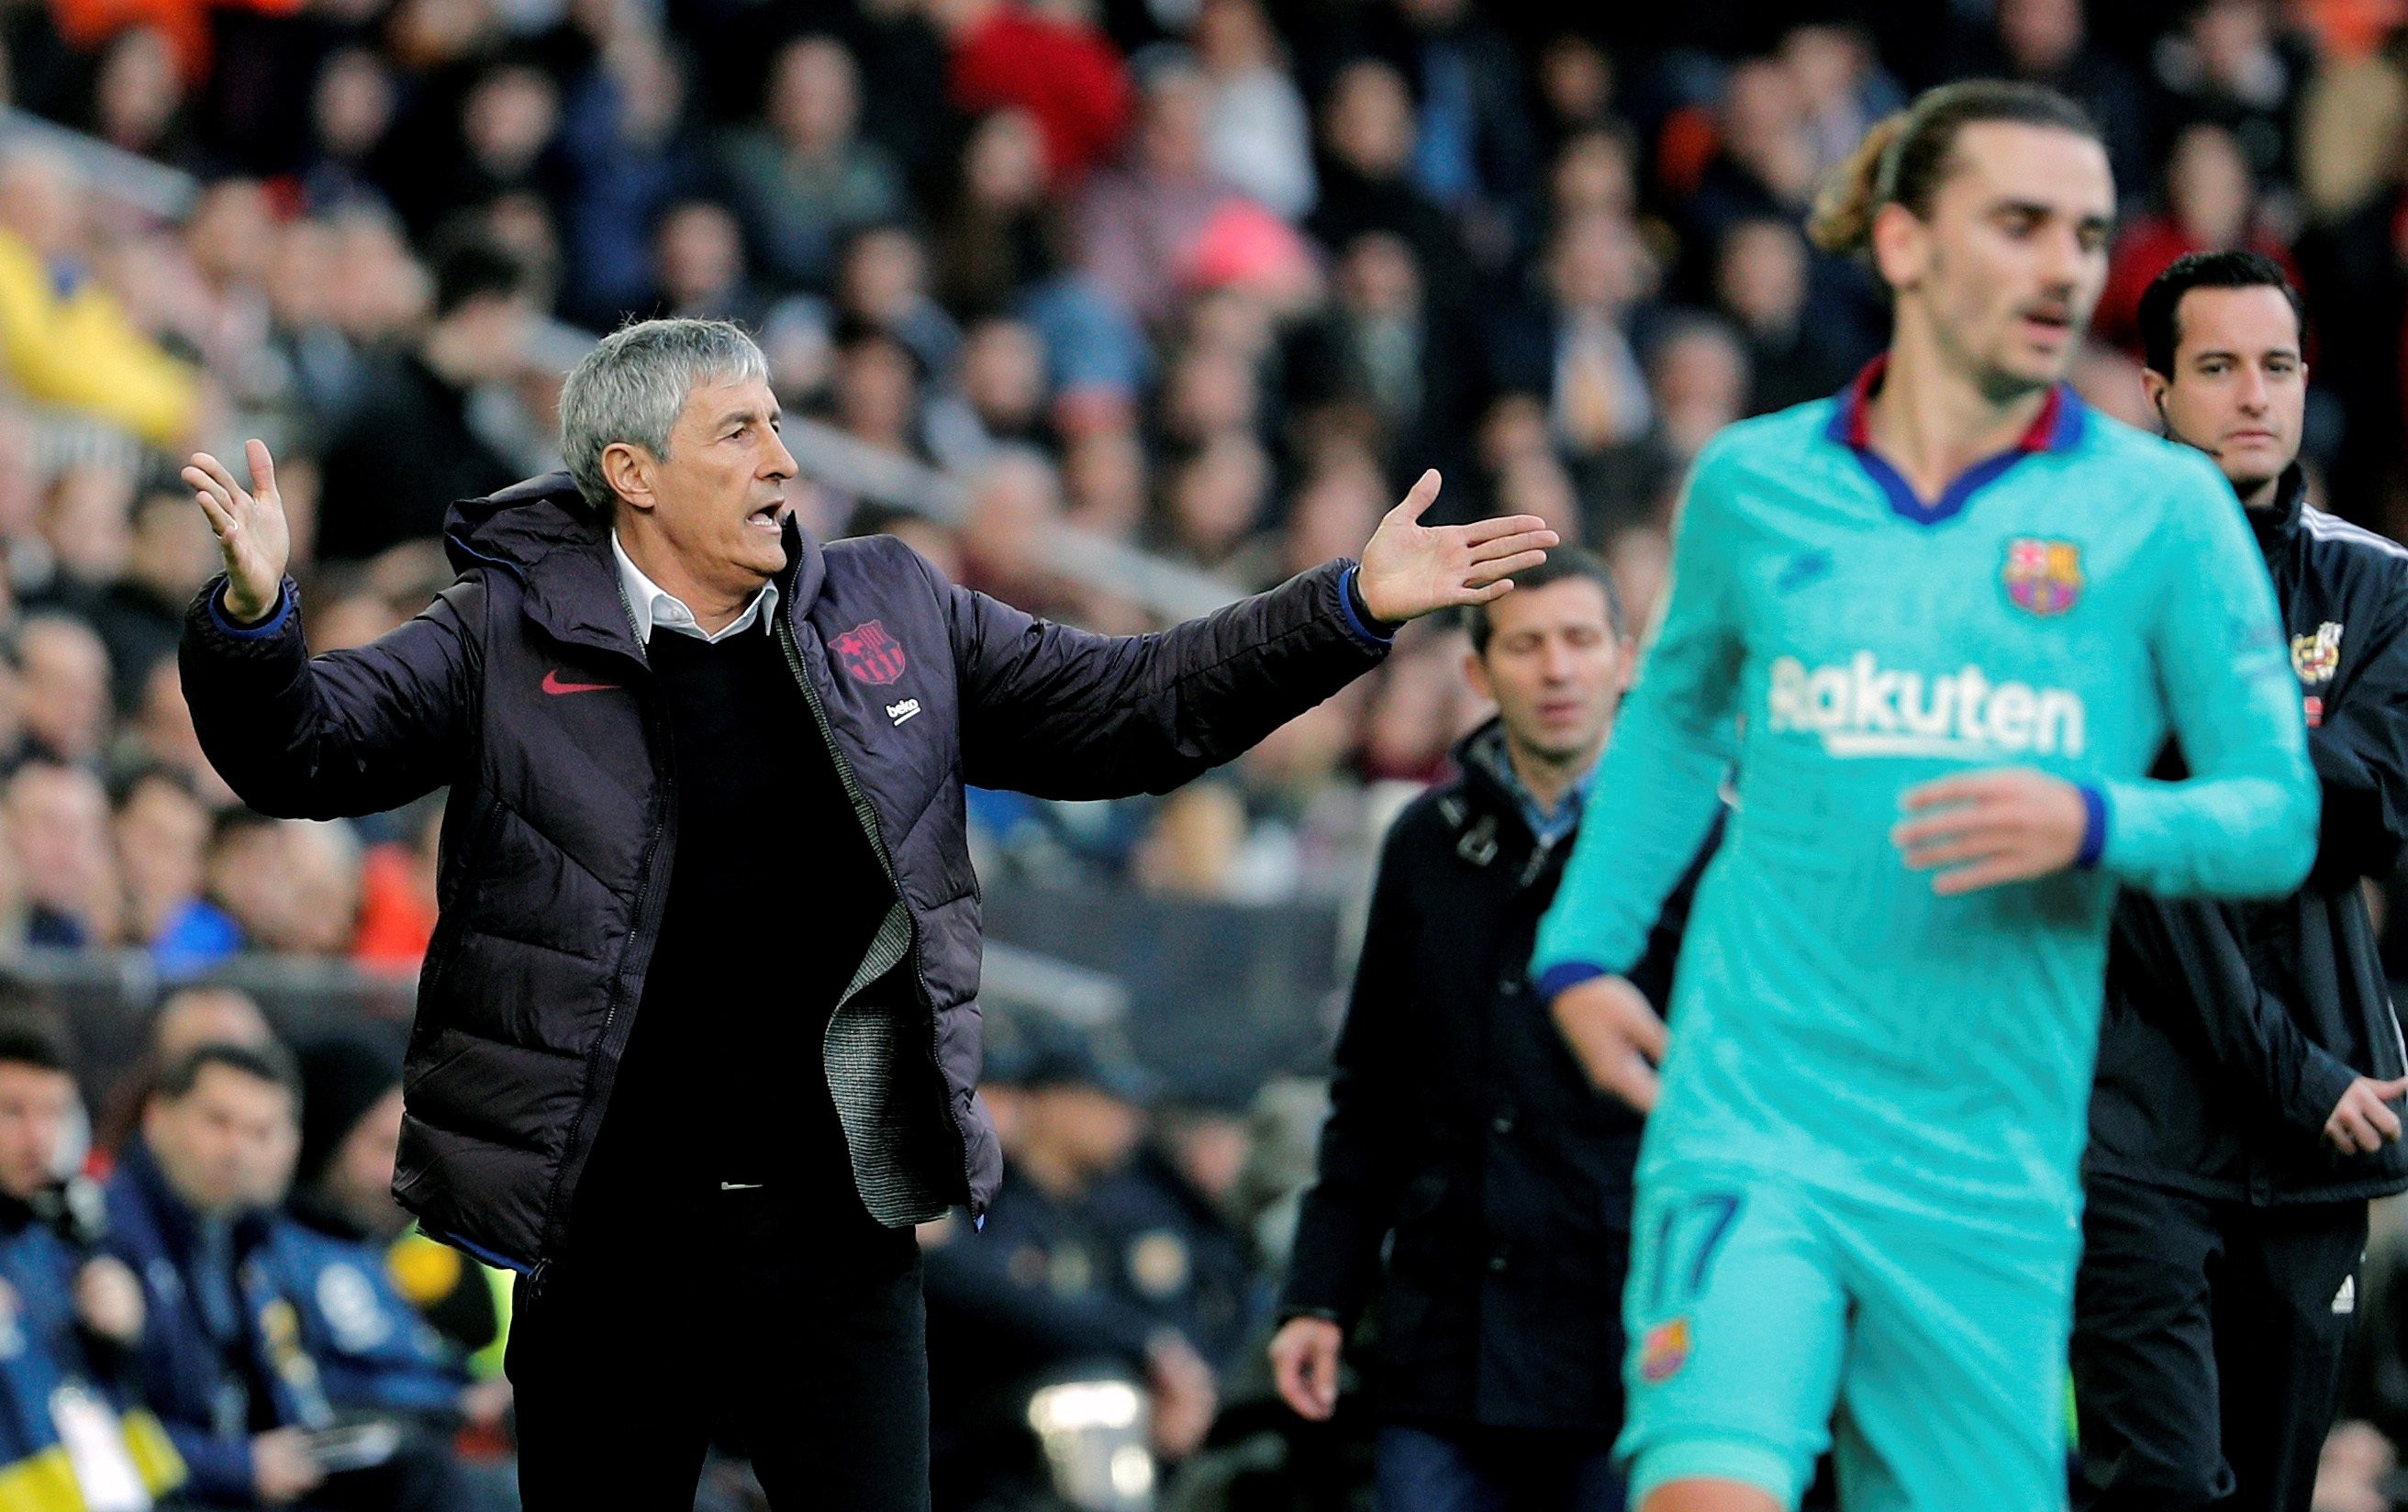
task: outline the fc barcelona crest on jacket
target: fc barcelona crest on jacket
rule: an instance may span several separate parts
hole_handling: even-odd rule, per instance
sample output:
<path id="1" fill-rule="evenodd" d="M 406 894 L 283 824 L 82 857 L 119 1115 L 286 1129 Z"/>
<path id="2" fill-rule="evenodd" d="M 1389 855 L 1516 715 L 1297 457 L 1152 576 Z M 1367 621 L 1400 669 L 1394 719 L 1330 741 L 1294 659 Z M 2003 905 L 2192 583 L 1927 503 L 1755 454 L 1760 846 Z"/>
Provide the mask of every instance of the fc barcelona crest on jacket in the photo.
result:
<path id="1" fill-rule="evenodd" d="M 2291 658 L 2297 676 L 2302 684 L 2312 686 L 2329 681 L 2337 671 L 2344 628 L 2341 622 L 2322 621 L 2314 635 L 2302 635 L 2290 637 Z"/>
<path id="2" fill-rule="evenodd" d="M 895 683 L 907 668 L 906 649 L 886 632 L 881 620 L 871 620 L 834 637 L 830 643 L 847 672 L 855 678 L 875 686 Z"/>
<path id="3" fill-rule="evenodd" d="M 2044 617 L 2063 613 L 2074 605 L 2084 585 L 2079 546 L 2073 542 L 2020 536 L 2008 541 L 2002 580 L 2011 602 L 2027 612 Z"/>

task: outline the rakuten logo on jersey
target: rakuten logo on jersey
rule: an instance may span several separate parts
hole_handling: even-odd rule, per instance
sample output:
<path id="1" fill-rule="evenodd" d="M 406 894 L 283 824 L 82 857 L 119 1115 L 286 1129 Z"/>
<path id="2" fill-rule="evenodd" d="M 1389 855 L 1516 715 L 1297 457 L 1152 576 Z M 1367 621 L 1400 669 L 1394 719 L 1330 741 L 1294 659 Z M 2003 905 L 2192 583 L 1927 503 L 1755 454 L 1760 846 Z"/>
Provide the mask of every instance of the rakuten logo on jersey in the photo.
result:
<path id="1" fill-rule="evenodd" d="M 1932 677 L 1911 671 L 1884 670 L 1870 651 L 1860 651 L 1846 664 L 1810 669 L 1795 657 L 1781 657 L 1770 666 L 1770 729 L 1819 735 L 1828 754 L 1839 757 L 1908 756 L 1990 758 L 2028 754 L 2080 757 L 2085 748 L 2085 708 L 2078 695 L 2063 689 L 2038 689 L 2020 681 L 1995 682 L 1970 663 L 1955 673 Z"/>

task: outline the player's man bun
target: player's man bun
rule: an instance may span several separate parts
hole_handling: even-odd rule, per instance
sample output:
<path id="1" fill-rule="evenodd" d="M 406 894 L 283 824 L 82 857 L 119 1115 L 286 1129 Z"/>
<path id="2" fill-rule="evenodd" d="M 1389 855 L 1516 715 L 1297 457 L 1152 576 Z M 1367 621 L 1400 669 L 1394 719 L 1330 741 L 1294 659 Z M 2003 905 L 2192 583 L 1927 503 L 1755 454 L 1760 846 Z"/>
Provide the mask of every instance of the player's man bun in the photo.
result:
<path id="1" fill-rule="evenodd" d="M 1866 250 L 1870 246 L 1871 223 L 1882 201 L 1882 164 L 1907 123 L 1908 111 L 1899 109 L 1874 123 L 1848 156 L 1832 170 L 1820 188 L 1805 228 L 1810 241 L 1826 252 L 1845 255 Z"/>
<path id="2" fill-rule="evenodd" d="M 1956 139 L 1964 126 L 1989 121 L 2005 121 L 2060 130 L 2103 143 L 2100 129 L 2081 106 L 2052 89 L 2019 81 L 1971 78 L 1926 91 L 1906 108 L 1875 123 L 1847 158 L 1835 167 L 1819 192 L 1806 229 L 1814 245 L 1829 253 L 1869 253 L 1874 218 L 1883 207 L 1896 202 L 1921 217 L 1928 217 L 1938 190 L 1952 170 Z"/>

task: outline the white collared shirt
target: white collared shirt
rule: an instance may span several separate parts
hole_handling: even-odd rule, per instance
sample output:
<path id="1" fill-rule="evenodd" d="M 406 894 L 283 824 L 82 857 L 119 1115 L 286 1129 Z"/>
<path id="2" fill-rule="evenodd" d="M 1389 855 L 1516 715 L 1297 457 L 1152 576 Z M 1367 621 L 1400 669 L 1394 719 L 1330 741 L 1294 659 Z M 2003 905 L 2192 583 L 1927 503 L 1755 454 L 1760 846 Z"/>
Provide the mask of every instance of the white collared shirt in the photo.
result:
<path id="1" fill-rule="evenodd" d="M 648 646 L 656 626 L 714 644 L 733 636 L 757 623 L 772 628 L 780 592 L 774 582 L 765 584 L 738 618 L 716 634 L 705 632 L 687 605 L 660 588 L 631 560 L 614 530 L 610 541 L 628 606 L 640 641 Z"/>

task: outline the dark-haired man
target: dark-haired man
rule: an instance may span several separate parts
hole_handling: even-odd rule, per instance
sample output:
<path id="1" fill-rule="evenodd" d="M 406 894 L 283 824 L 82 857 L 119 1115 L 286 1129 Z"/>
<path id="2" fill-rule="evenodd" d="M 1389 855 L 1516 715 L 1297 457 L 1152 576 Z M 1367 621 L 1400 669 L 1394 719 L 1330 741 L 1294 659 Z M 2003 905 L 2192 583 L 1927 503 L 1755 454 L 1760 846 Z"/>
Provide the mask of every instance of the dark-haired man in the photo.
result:
<path id="1" fill-rule="evenodd" d="M 2302 889 L 2283 901 L 2249 906 L 2163 901 L 2128 892 L 2116 912 L 2086 1176 L 2087 1198 L 2072 1349 L 2083 1458 L 2077 1505 L 2099 1509 L 2307 1509 L 2321 1445 L 2338 1403 L 2371 1197 L 2408 1189 L 2408 1158 L 2395 1105 L 2408 1086 L 2400 1034 L 2359 884 L 2393 869 L 2408 823 L 2408 549 L 2309 506 L 2298 456 L 2305 405 L 2304 307 L 2278 266 L 2260 255 L 2228 250 L 2181 258 L 2151 285 L 2141 305 L 2146 393 L 2170 435 L 2213 457 L 2237 492 L 2275 581 L 2324 801 L 2316 866 Z"/>
<path id="2" fill-rule="evenodd" d="M 328 561 L 362 561 L 406 540 L 437 538 L 452 501 L 489 493 L 516 480 L 521 469 L 479 431 L 469 413 L 470 397 L 480 386 L 507 381 L 523 370 L 527 338 L 537 311 L 533 277 L 512 254 L 473 240 L 450 249 L 436 264 L 435 318 L 414 348 L 388 355 L 367 373 L 360 397 L 343 419 L 322 459 L 324 505 L 318 522 L 317 554 Z"/>
<path id="3" fill-rule="evenodd" d="M 63 1046 L 46 1024 L 12 1014 L 0 1019 L 0 1505 L 35 1505 L 18 1497 L 64 1479 L 82 1496 L 77 1506 L 136 1505 L 181 1479 L 183 1471 L 154 1417 L 130 1407 L 127 1350 L 141 1335 L 145 1314 L 139 1284 L 121 1261 L 96 1253 L 98 1195 L 87 1184 L 63 1185 L 58 1170 L 77 1092 Z"/>
<path id="4" fill-rule="evenodd" d="M 139 1140 L 123 1153 L 108 1185 L 109 1248 L 141 1277 L 148 1318 L 139 1357 L 146 1393 L 192 1475 L 187 1495 L 212 1505 L 281 1506 L 318 1488 L 324 1476 L 308 1447 L 308 1428 L 326 1426 L 330 1412 L 309 1362 L 301 1354 L 291 1304 L 278 1293 L 264 1258 L 271 1223 L 263 1194 L 281 1189 L 297 1144 L 298 1077 L 282 1047 L 208 1043 L 168 1063 L 144 1108 Z"/>
<path id="5" fill-rule="evenodd" d="M 1378 1294 L 1383 1339 L 1375 1459 L 1382 1512 L 1619 1512 L 1624 1488 L 1608 1453 L 1622 1417 L 1620 1304 L 1641 1114 L 1600 1091 L 1587 1056 L 1613 1052 L 1576 1019 L 1553 1025 L 1524 974 L 1538 920 L 1554 895 L 1635 655 L 1610 575 L 1594 556 L 1561 548 L 1506 600 L 1471 611 L 1466 676 L 1499 714 L 1457 748 L 1458 777 L 1410 805 L 1386 840 L 1332 1084 L 1333 1114 L 1322 1135 L 1317 1183 L 1305 1197 L 1272 1359 L 1282 1397 L 1308 1419 L 1332 1416 L 1345 1336 Z M 1685 879 L 1667 906 L 1637 983 L 1654 1003 L 1665 1001 L 1691 885 Z"/>

